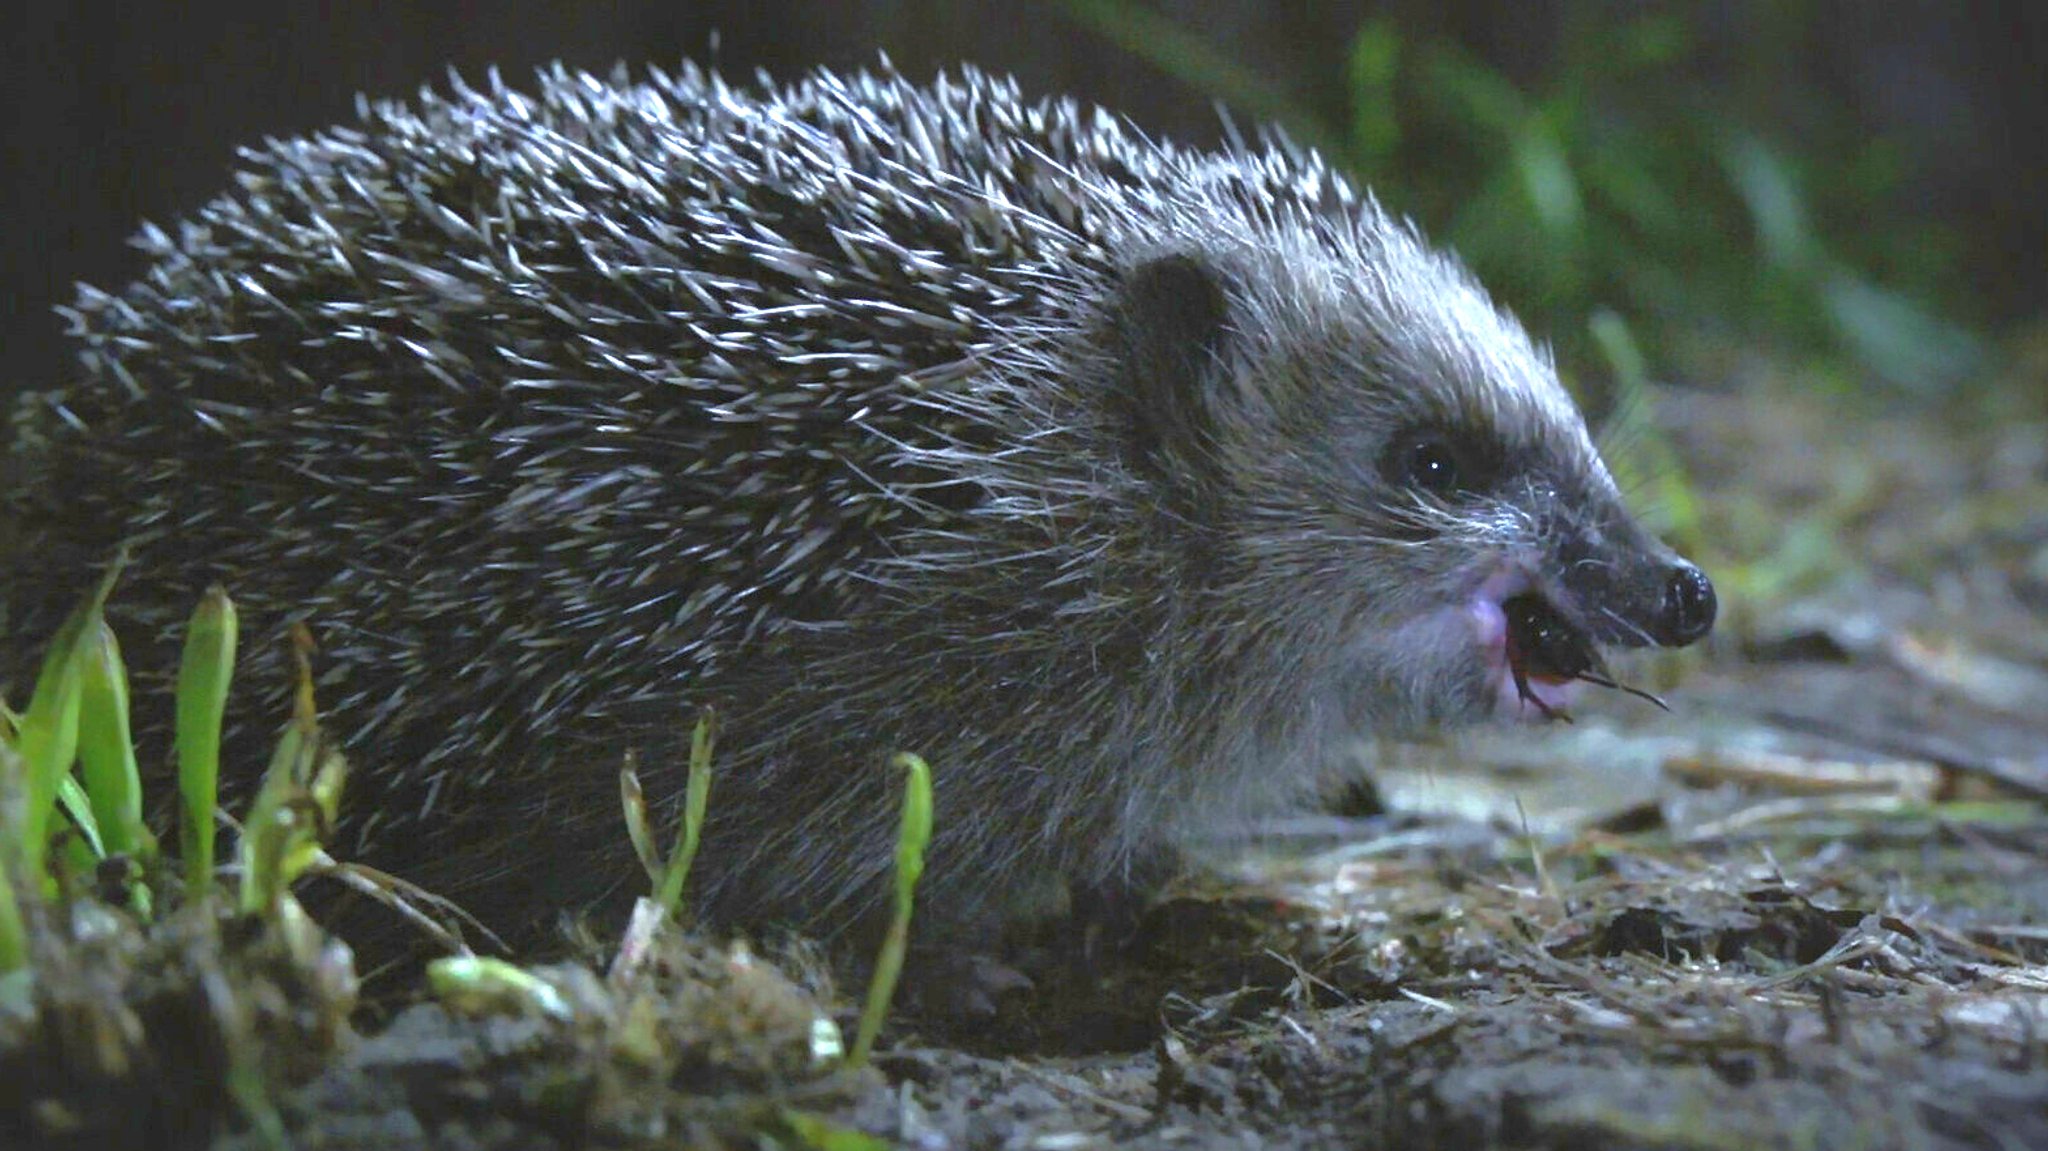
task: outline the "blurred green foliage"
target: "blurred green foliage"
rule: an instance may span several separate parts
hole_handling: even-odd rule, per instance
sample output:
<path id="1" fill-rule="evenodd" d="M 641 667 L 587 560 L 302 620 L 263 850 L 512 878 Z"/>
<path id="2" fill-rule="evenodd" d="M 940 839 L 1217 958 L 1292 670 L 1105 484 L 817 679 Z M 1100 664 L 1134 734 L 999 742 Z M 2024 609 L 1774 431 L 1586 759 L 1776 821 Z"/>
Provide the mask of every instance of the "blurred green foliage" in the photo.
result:
<path id="1" fill-rule="evenodd" d="M 1983 346 L 1951 313 L 1966 311 L 1961 242 L 1938 222 L 1912 218 L 1896 206 L 1905 170 L 1898 142 L 1870 135 L 1840 98 L 1822 88 L 1798 62 L 1824 13 L 1811 4 L 1740 5 L 1741 51 L 1734 60 L 1707 32 L 1707 8 L 1566 3 L 1555 57 L 1536 79 L 1518 83 L 1447 36 L 1382 15 L 1356 29 L 1341 69 L 1336 94 L 1281 89 L 1231 62 L 1222 50 L 1149 11 L 1117 0 L 1065 0 L 1064 7 L 1083 22 L 1251 115 L 1270 119 L 1362 179 L 1391 211 L 1414 218 L 1466 259 L 1489 287 L 1556 345 L 1562 361 L 1610 378 L 1620 367 L 1606 359 L 1617 317 L 1652 364 L 1666 373 L 1734 349 L 1758 347 L 1840 387 L 1873 378 L 1910 391 L 1937 392 L 1978 368 Z"/>

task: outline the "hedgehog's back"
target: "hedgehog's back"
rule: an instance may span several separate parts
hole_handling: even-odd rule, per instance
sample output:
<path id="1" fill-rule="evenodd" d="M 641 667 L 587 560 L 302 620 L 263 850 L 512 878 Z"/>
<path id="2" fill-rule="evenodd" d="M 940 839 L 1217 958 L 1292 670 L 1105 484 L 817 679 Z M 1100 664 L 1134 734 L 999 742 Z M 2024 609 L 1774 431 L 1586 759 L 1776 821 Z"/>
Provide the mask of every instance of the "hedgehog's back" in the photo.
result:
<path id="1" fill-rule="evenodd" d="M 792 671 L 772 654 L 782 635 L 829 633 L 878 595 L 870 561 L 902 555 L 901 534 L 975 512 L 994 478 L 955 465 L 998 456 L 1008 440 L 1056 453 L 1029 419 L 1064 420 L 1054 396 L 1018 394 L 1003 381 L 1006 357 L 1042 372 L 1089 266 L 1062 225 L 983 199 L 1006 175 L 970 187 L 957 168 L 988 163 L 978 132 L 1017 129 L 1029 115 L 1005 84 L 982 80 L 938 97 L 888 77 L 852 82 L 824 76 L 772 98 L 739 94 L 696 72 L 625 88 L 555 72 L 536 102 L 499 89 L 366 107 L 360 124 L 248 150 L 239 187 L 173 229 L 144 231 L 145 276 L 116 294 L 83 288 L 69 315 L 82 352 L 78 380 L 22 400 L 5 454 L 4 672 L 19 703 L 41 645 L 117 551 L 131 556 L 110 610 L 135 672 L 143 752 L 167 746 L 168 684 L 183 620 L 209 583 L 225 583 L 247 620 L 233 761 L 259 765 L 286 706 L 285 625 L 303 617 L 318 637 L 319 702 L 370 769 L 351 782 L 351 844 L 407 848 L 429 827 L 437 845 L 503 834 L 504 779 L 588 750 L 608 779 L 623 745 L 657 755 L 697 705 L 738 692 L 786 692 Z M 516 793 L 528 814 L 611 826 L 610 791 L 550 778 Z M 911 167 L 904 149 L 947 150 L 946 165 Z M 928 138 L 906 143 L 899 128 L 922 117 Z"/>

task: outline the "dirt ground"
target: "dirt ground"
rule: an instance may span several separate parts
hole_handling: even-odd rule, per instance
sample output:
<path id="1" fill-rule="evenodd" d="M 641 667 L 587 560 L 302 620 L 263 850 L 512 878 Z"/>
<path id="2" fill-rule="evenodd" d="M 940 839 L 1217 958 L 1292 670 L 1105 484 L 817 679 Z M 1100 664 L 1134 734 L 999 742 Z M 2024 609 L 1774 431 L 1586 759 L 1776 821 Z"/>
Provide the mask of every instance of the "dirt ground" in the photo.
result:
<path id="1" fill-rule="evenodd" d="M 453 1002 L 426 996 L 364 1015 L 344 961 L 305 938 L 175 919 L 145 939 L 86 909 L 46 929 L 46 954 L 63 955 L 38 1019 L 0 1016 L 0 1146 L 97 1147 L 142 1139 L 154 1145 L 395 1149 L 727 1146 L 973 1148 L 2048 1148 L 2048 398 L 2048 340 L 1995 396 L 1972 408 L 1904 400 L 1875 413 L 1779 378 L 1661 394 L 1658 416 L 1691 479 L 1702 557 L 1723 590 L 1724 621 L 1705 651 L 1633 662 L 1623 674 L 1669 700 L 1669 714 L 1619 694 L 1589 701 L 1570 725 L 1496 728 L 1440 745 L 1361 748 L 1357 778 L 1332 784 L 1333 806 L 1212 847 L 1209 871 L 1147 909 L 1128 947 L 1020 962 L 1034 986 L 1011 993 L 996 1021 L 965 1026 L 899 1016 L 870 1067 L 850 1071 L 832 1053 L 827 1018 L 850 1037 L 859 989 L 834 993 L 807 953 L 664 937 L 615 971 L 572 965 L 538 969 L 545 987 Z"/>

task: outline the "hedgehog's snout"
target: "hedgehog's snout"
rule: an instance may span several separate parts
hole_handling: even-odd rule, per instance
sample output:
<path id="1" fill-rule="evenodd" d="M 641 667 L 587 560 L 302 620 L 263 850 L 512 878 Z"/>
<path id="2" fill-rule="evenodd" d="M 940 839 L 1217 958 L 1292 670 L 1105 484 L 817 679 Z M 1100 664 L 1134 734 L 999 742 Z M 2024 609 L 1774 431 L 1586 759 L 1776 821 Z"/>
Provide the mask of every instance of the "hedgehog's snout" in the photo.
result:
<path id="1" fill-rule="evenodd" d="M 1717 596 L 1713 583 L 1701 568 L 1642 530 L 1635 520 L 1616 515 L 1593 527 L 1568 524 L 1554 534 L 1551 578 L 1542 584 L 1559 602 L 1560 613 L 1588 634 L 1589 640 L 1607 647 L 1684 647 L 1709 635 L 1717 618 Z"/>
<path id="2" fill-rule="evenodd" d="M 1647 622 L 1650 635 L 1660 646 L 1683 647 L 1704 638 L 1712 629 L 1717 613 L 1717 597 L 1711 581 L 1701 569 L 1687 561 L 1677 558 L 1663 578 L 1662 594 L 1653 617 Z"/>

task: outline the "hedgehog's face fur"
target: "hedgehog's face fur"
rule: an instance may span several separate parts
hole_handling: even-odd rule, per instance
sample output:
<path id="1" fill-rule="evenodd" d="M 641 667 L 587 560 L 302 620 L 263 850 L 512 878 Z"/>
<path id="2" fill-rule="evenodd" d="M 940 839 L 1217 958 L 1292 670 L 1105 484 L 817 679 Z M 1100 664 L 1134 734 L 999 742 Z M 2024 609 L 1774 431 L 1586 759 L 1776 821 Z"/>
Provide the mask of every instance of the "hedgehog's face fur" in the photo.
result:
<path id="1" fill-rule="evenodd" d="M 1581 674 L 1596 675 L 1599 646 L 1686 645 L 1707 633 L 1715 611 L 1710 583 L 1632 519 L 1551 363 L 1451 260 L 1427 249 L 1412 233 L 1372 216 L 1362 236 L 1307 232 L 1297 250 L 1158 255 L 1139 260 L 1125 276 L 1125 362 L 1132 370 L 1134 455 L 1199 538 L 1196 584 L 1218 588 L 1217 605 L 1264 604 L 1280 618 L 1236 620 L 1249 634 L 1285 637 L 1273 649 L 1314 653 L 1321 666 L 1271 667 L 1246 650 L 1258 677 L 1297 677 L 1309 694 L 1276 705 L 1319 714 L 1353 733 L 1404 734 L 1497 714 L 1559 714 Z"/>

